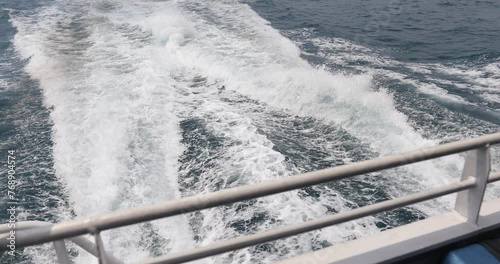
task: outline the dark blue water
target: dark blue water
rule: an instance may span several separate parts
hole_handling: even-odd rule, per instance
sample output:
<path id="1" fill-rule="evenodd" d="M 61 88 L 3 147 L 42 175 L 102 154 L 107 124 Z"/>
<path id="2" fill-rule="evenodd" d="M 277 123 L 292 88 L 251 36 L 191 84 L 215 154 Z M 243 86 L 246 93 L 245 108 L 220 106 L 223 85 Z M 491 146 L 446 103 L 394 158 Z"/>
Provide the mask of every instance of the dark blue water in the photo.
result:
<path id="1" fill-rule="evenodd" d="M 2 186 L 4 195 L 0 199 L 2 206 L 0 214 L 0 219 L 8 219 L 7 208 L 7 159 L 8 151 L 13 150 L 16 163 L 16 186 L 15 190 L 16 214 L 18 221 L 31 220 L 55 220 L 60 218 L 53 212 L 59 207 L 66 207 L 64 192 L 57 181 L 53 165 L 51 131 L 52 123 L 49 117 L 49 110 L 44 107 L 42 93 L 36 81 L 31 79 L 23 69 L 27 62 L 16 55 L 11 42 L 17 32 L 9 22 L 10 14 L 18 12 L 31 12 L 44 5 L 45 1 L 34 2 L 30 1 L 1 1 L 0 20 L 0 70 L 0 151 L 2 159 L 2 166 L 0 170 L 2 175 Z M 27 255 L 23 255 L 17 250 L 15 259 L 4 253 L 0 258 L 0 263 L 24 263 L 30 259 Z"/>
<path id="2" fill-rule="evenodd" d="M 0 30 L 0 155 L 6 165 L 7 150 L 16 150 L 18 186 L 18 220 L 38 220 L 54 222 L 149 204 L 373 158 L 449 141 L 497 132 L 500 124 L 500 3 L 496 1 L 259 1 L 244 2 L 214 1 L 209 3 L 188 1 L 108 1 L 90 2 L 82 1 L 1 1 Z M 104 241 L 116 255 L 129 261 L 155 256 L 287 224 L 314 219 L 453 181 L 459 176 L 463 159 L 458 156 L 439 161 L 377 173 L 196 213 L 187 216 L 105 232 Z M 453 197 L 389 212 L 357 221 L 208 259 L 205 263 L 266 263 L 365 236 L 433 215 L 452 208 Z M 17 252 L 16 260 L 3 254 L 0 263 L 53 263 L 54 255 L 50 245 Z M 89 263 L 95 260 L 73 249 L 76 263 Z M 498 197 L 500 189 L 491 186 L 486 197 Z M 498 169 L 499 151 L 493 149 L 493 166 Z M 0 219 L 7 219 L 6 210 L 1 210 Z M 7 177 L 0 186 L 5 189 Z"/>
<path id="3" fill-rule="evenodd" d="M 252 5 L 261 15 L 272 23 L 274 27 L 285 30 L 292 29 L 312 28 L 320 36 L 337 37 L 352 40 L 362 45 L 380 49 L 384 54 L 400 60 L 423 62 L 490 62 L 497 61 L 500 51 L 498 43 L 500 39 L 500 33 L 498 29 L 500 25 L 498 9 L 500 5 L 497 1 L 409 1 L 402 0 L 385 1 L 324 1 L 255 1 Z"/>
<path id="4" fill-rule="evenodd" d="M 459 112 L 499 125 L 498 100 L 491 101 L 483 99 L 484 91 L 474 89 L 478 78 L 485 78 L 491 80 L 490 84 L 495 84 L 498 80 L 498 63 L 500 59 L 500 45 L 497 44 L 500 38 L 500 15 L 497 11 L 500 3 L 493 1 L 389 1 L 334 1 L 316 1 L 312 2 L 294 1 L 256 1 L 252 6 L 276 28 L 286 31 L 291 31 L 309 29 L 311 33 L 307 38 L 316 37 L 347 39 L 357 44 L 372 49 L 379 55 L 397 60 L 398 63 L 375 63 L 356 58 L 335 66 L 339 67 L 354 66 L 368 66 L 396 71 L 427 84 L 435 84 L 443 88 L 450 94 L 455 94 L 477 104 L 477 106 L 457 105 L 451 102 L 433 98 L 434 100 L 455 112 Z M 448 66 L 456 67 L 478 72 L 471 78 L 464 79 L 460 74 L 449 74 L 437 71 Z M 399 62 L 416 62 L 410 65 L 431 70 L 430 75 L 417 71 L 413 68 L 407 69 Z M 319 48 L 306 39 L 302 49 L 315 54 Z M 320 64 L 325 63 L 324 56 L 313 56 L 307 58 Z M 392 89 L 403 92 L 406 87 L 398 82 Z M 466 88 L 459 88 L 448 81 L 464 85 Z M 347 52 L 344 50 L 332 49 L 326 52 Z M 499 91 L 493 87 L 491 93 L 497 96 Z M 491 67 L 492 71 L 480 71 L 485 67 Z M 393 87 L 392 82 L 388 81 L 384 85 Z M 429 63 L 440 64 L 428 68 Z M 382 72 L 379 78 L 386 78 Z"/>

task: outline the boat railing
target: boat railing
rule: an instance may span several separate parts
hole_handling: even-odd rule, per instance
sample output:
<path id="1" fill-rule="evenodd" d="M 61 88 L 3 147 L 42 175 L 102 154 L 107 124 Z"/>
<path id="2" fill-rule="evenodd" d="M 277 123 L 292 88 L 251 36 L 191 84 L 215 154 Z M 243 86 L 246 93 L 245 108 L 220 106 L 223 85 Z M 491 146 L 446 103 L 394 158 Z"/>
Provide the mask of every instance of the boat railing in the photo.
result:
<path id="1" fill-rule="evenodd" d="M 142 207 L 111 212 L 100 216 L 75 220 L 59 223 L 27 222 L 17 222 L 14 229 L 5 224 L 0 225 L 0 251 L 8 251 L 9 237 L 15 231 L 15 246 L 19 248 L 53 242 L 60 263 L 71 263 L 64 240 L 69 240 L 98 258 L 99 263 L 123 263 L 118 258 L 106 251 L 100 233 L 104 231 L 125 226 L 188 213 L 306 187 L 415 163 L 467 151 L 461 180 L 454 183 L 373 204 L 347 211 L 343 211 L 317 219 L 290 225 L 214 243 L 209 245 L 144 260 L 136 263 L 183 263 L 288 237 L 338 224 L 447 195 L 458 192 L 454 211 L 461 216 L 468 225 L 477 226 L 480 219 L 480 212 L 487 184 L 500 180 L 500 172 L 491 172 L 490 146 L 500 143 L 500 133 L 488 135 L 420 149 L 400 154 L 378 158 L 267 181 L 169 201 Z M 90 241 L 84 235 L 93 235 L 95 242 Z M 500 214 L 498 214 L 498 223 L 500 223 Z"/>

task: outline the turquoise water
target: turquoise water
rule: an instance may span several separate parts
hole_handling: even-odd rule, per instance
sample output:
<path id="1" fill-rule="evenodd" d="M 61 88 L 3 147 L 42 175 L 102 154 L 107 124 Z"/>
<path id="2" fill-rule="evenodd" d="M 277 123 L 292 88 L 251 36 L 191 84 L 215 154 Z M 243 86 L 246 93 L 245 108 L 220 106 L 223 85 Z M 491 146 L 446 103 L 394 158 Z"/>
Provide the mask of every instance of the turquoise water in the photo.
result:
<path id="1" fill-rule="evenodd" d="M 334 166 L 498 131 L 500 123 L 500 4 L 496 1 L 225 1 L 80 1 L 3 1 L 0 19 L 0 150 L 5 163 L 8 149 L 16 150 L 18 185 L 18 220 L 41 220 L 54 222 L 100 214 Z M 108 249 L 129 262 L 267 229 L 317 218 L 458 180 L 463 160 L 460 155 L 368 175 L 164 220 L 105 232 L 104 239 Z M 453 196 L 274 242 L 203 260 L 202 263 L 266 263 L 378 232 L 448 210 L 452 207 Z M 0 263 L 54 263 L 54 253 L 48 245 L 18 252 L 16 260 L 3 255 Z M 95 260 L 73 248 L 75 263 L 90 263 Z M 499 188 L 489 187 L 487 197 L 499 197 Z M 498 151 L 493 149 L 494 167 L 498 167 Z M 8 219 L 3 210 L 0 219 Z"/>

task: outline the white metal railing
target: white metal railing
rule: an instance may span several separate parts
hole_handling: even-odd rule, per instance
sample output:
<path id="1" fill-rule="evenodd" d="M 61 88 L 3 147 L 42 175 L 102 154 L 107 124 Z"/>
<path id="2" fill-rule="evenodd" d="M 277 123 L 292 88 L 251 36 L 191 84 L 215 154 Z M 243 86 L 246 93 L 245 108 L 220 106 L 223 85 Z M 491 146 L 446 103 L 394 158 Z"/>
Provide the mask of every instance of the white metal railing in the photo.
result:
<path id="1" fill-rule="evenodd" d="M 91 254 L 96 257 L 99 257 L 99 254 L 97 245 L 83 236 L 70 237 L 69 240 L 78 246 Z M 29 233 L 31 229 L 35 228 L 44 227 L 50 227 L 54 224 L 45 222 L 37 221 L 24 221 L 16 223 L 15 231 L 18 235 L 19 231 Z M 64 264 L 71 263 L 68 255 L 66 246 L 63 240 L 57 240 L 53 241 L 54 247 L 60 264 Z M 122 264 L 124 263 L 109 253 L 106 252 L 101 255 L 106 255 L 106 259 L 108 264 Z M 10 234 L 12 228 L 5 224 L 0 226 L 0 234 Z"/>
<path id="2" fill-rule="evenodd" d="M 490 173 L 490 161 L 489 146 L 500 143 L 500 133 L 445 144 L 404 153 L 311 172 L 285 178 L 267 181 L 256 184 L 227 189 L 207 194 L 199 195 L 142 207 L 112 212 L 101 216 L 52 224 L 42 224 L 38 222 L 16 223 L 16 248 L 24 247 L 53 241 L 60 264 L 70 262 L 63 240 L 68 239 L 97 257 L 101 263 L 123 263 L 105 251 L 100 235 L 101 231 L 196 211 L 241 201 L 279 193 L 305 187 L 414 163 L 457 153 L 468 151 L 461 181 L 429 190 L 347 211 L 310 221 L 278 228 L 255 234 L 244 236 L 181 252 L 146 260 L 138 263 L 182 263 L 287 237 L 337 224 L 446 195 L 458 192 L 455 211 L 465 217 L 470 224 L 477 224 L 478 217 L 487 183 L 500 180 L 500 173 Z M 10 229 L 5 225 L 0 225 L 0 251 L 6 251 Z M 86 234 L 94 234 L 95 244 L 81 236 Z"/>

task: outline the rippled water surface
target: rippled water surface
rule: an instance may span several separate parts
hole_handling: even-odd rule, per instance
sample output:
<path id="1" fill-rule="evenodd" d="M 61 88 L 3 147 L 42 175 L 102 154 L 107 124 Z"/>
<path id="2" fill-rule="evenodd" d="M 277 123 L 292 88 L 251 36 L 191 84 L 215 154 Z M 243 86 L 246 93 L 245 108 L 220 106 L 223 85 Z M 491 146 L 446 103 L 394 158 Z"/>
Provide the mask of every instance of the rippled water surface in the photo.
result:
<path id="1" fill-rule="evenodd" d="M 0 28 L 0 152 L 5 164 L 8 150 L 16 150 L 18 220 L 64 221 L 244 185 L 411 150 L 421 147 L 497 132 L 500 124 L 500 3 L 496 1 L 308 1 L 262 0 L 248 1 L 111 1 L 1 1 Z M 456 155 L 437 160 L 421 163 L 176 217 L 104 232 L 105 247 L 123 260 L 132 261 L 162 255 L 276 227 L 313 219 L 455 181 L 459 178 L 464 157 Z M 277 241 L 202 260 L 199 263 L 268 263 L 378 232 L 449 210 L 455 198 L 450 196 L 432 201 Z M 50 244 L 18 251 L 16 259 L 3 255 L 0 263 L 54 263 L 54 253 Z M 76 248 L 71 249 L 75 263 L 94 263 L 95 259 Z M 486 198 L 500 197 L 500 188 L 491 185 Z M 500 155 L 495 147 L 492 152 L 494 168 L 498 168 Z M 4 209 L 0 215 L 4 222 L 8 216 Z"/>

